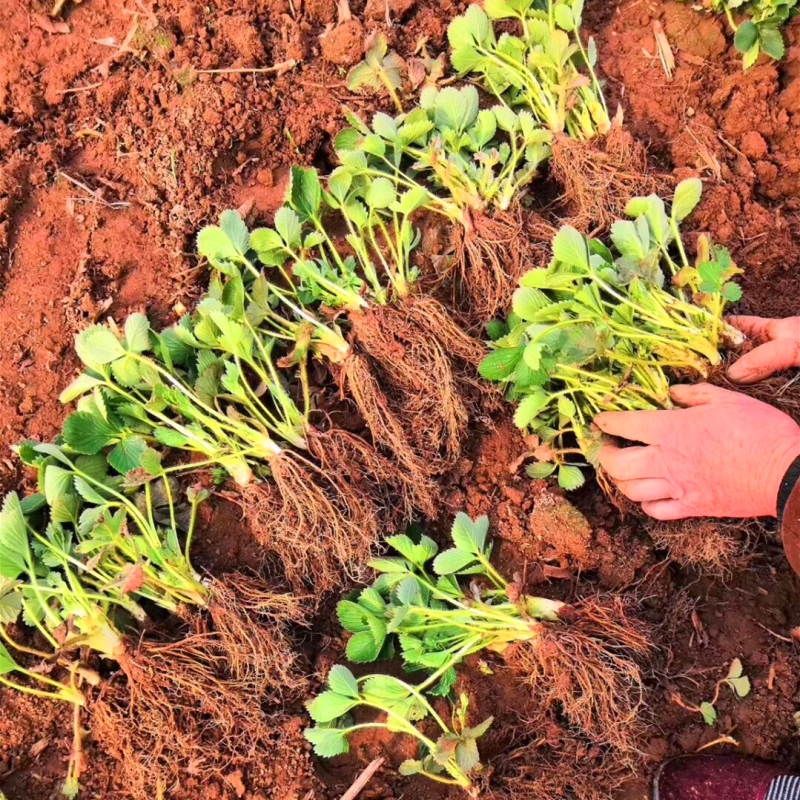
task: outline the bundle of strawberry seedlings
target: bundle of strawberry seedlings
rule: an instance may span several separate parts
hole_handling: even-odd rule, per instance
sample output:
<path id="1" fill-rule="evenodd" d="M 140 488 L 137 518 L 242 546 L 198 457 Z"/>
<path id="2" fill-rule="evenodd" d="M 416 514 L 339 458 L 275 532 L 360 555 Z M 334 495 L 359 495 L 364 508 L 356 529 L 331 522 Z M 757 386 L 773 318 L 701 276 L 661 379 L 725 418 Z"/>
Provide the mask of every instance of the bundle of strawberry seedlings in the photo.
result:
<path id="1" fill-rule="evenodd" d="M 472 85 L 459 88 L 427 88 L 421 93 L 420 108 L 393 118 L 378 112 L 370 125 L 353 113 L 347 113 L 351 127 L 339 132 L 335 144 L 341 166 L 332 174 L 342 179 L 366 181 L 391 181 L 397 192 L 413 192 L 419 208 L 456 225 L 454 269 L 458 277 L 465 313 L 472 319 L 486 321 L 508 298 L 507 290 L 522 272 L 529 256 L 531 239 L 548 237 L 552 230 L 535 215 L 524 215 L 519 203 L 550 153 L 551 133 L 539 125 L 528 110 L 514 111 L 504 104 L 481 110 L 478 91 Z"/>
<path id="2" fill-rule="evenodd" d="M 740 273 L 725 248 L 714 246 L 705 235 L 698 238 L 695 264 L 689 262 L 679 227 L 701 199 L 702 184 L 690 178 L 677 186 L 669 215 L 662 199 L 655 195 L 630 200 L 626 211 L 632 219 L 616 221 L 610 232 L 611 247 L 566 225 L 553 239 L 553 260 L 546 269 L 533 269 L 521 278 L 507 322 L 490 325 L 492 351 L 480 366 L 481 375 L 506 387 L 507 397 L 517 403 L 515 424 L 536 437 L 531 454 L 538 460 L 527 468 L 531 477 L 544 478 L 557 472 L 560 486 L 573 490 L 585 482 L 580 466 L 596 465 L 597 434 L 591 428 L 593 418 L 602 411 L 670 409 L 669 386 L 676 378 L 703 379 L 721 362 L 723 349 L 741 342 L 742 336 L 722 318 L 727 303 L 739 300 L 742 291 L 731 279 Z"/>
<path id="3" fill-rule="evenodd" d="M 14 492 L 6 497 L 0 515 L 0 634 L 6 644 L 0 650 L 0 680 L 15 689 L 75 704 L 75 739 L 64 792 L 74 798 L 83 766 L 80 709 L 90 700 L 82 685 L 97 686 L 110 661 L 118 664 L 127 681 L 122 687 L 112 680 L 92 702 L 93 734 L 126 765 L 127 778 L 143 792 L 173 782 L 189 763 L 219 770 L 270 738 L 267 719 L 251 697 L 255 695 L 274 703 L 302 686 L 287 624 L 302 622 L 303 604 L 254 576 L 231 575 L 221 579 L 201 579 L 188 558 L 199 506 L 208 493 L 190 487 L 183 504 L 156 451 L 146 447 L 134 469 L 117 471 L 103 453 L 84 455 L 64 445 L 26 443 L 18 449 L 24 462 L 38 471 L 39 492 L 20 499 Z M 186 635 L 173 641 L 159 641 L 146 634 L 153 607 L 180 616 Z M 9 632 L 19 616 L 36 637 L 31 647 Z M 28 679 L 28 684 L 11 680 L 14 672 Z M 118 445 L 108 458 L 119 464 Z M 66 675 L 70 683 L 62 685 L 54 676 Z M 36 662 L 31 668 L 21 666 L 20 660 Z M 129 459 L 133 443 L 126 443 Z"/>
<path id="4" fill-rule="evenodd" d="M 591 599 L 570 606 L 555 600 L 527 596 L 519 583 L 506 581 L 490 562 L 492 546 L 487 539 L 489 523 L 485 516 L 474 521 L 462 513 L 455 518 L 451 533 L 454 547 L 441 552 L 430 537 L 392 536 L 386 542 L 399 555 L 376 559 L 371 564 L 380 575 L 372 586 L 338 605 L 338 615 L 343 627 L 352 634 L 347 645 L 347 659 L 358 664 L 391 657 L 398 649 L 408 673 L 426 672 L 426 678 L 414 685 L 393 677 L 373 674 L 354 679 L 344 666 L 331 669 L 327 690 L 307 706 L 316 725 L 305 732 L 318 754 L 328 758 L 348 751 L 348 735 L 364 728 L 379 727 L 418 738 L 423 746 L 422 758 L 405 762 L 400 769 L 403 775 L 417 774 L 473 790 L 475 773 L 481 768 L 476 741 L 489 730 L 491 718 L 469 728 L 463 700 L 456 706 L 452 718 L 459 721 L 450 728 L 434 707 L 434 698 L 448 697 L 457 681 L 457 669 L 471 654 L 499 655 L 513 674 L 546 704 L 555 704 L 574 728 L 597 743 L 625 752 L 635 746 L 632 739 L 643 690 L 639 663 L 653 648 L 645 626 L 626 615 L 623 604 Z M 434 741 L 413 725 L 430 717 L 440 729 Z M 458 579 L 469 578 L 470 586 L 465 588 Z"/>
<path id="5" fill-rule="evenodd" d="M 242 284 L 247 301 L 246 312 L 260 335 L 281 336 L 291 342 L 291 353 L 281 364 L 296 363 L 303 369 L 308 358 L 326 362 L 357 406 L 375 442 L 371 461 L 382 464 L 380 451 L 391 453 L 394 466 L 372 469 L 382 483 L 400 488 L 401 511 L 407 515 L 412 505 L 434 514 L 436 490 L 433 480 L 457 460 L 469 416 L 464 394 L 466 366 L 477 367 L 485 352 L 480 344 L 468 336 L 439 302 L 416 292 L 420 274 L 411 257 L 421 236 L 410 219 L 425 200 L 425 192 L 399 188 L 383 175 L 374 180 L 339 168 L 323 184 L 315 170 L 294 168 L 285 206 L 276 213 L 274 227 L 257 229 L 237 247 L 219 226 L 200 231 L 199 250 L 226 279 L 224 292 L 232 281 Z M 334 241 L 329 232 L 336 221 L 345 228 L 344 241 Z"/>
<path id="6" fill-rule="evenodd" d="M 152 330 L 144 314 L 130 315 L 121 331 L 113 322 L 88 328 L 76 338 L 76 350 L 86 369 L 62 394 L 63 403 L 83 396 L 78 410 L 63 428 L 66 443 L 80 453 L 92 455 L 112 445 L 111 462 L 126 472 L 136 468 L 146 445 L 154 442 L 192 454 L 194 460 L 169 467 L 170 475 L 207 467 L 228 473 L 240 488 L 240 501 L 266 549 L 282 558 L 286 573 L 295 587 L 310 579 L 321 592 L 339 583 L 347 573 L 354 574 L 369 555 L 385 508 L 384 485 L 391 472 L 385 460 L 358 438 L 338 431 L 322 433 L 311 423 L 311 398 L 305 359 L 299 356 L 307 328 L 276 322 L 263 326 L 261 317 L 274 322 L 268 298 L 260 306 L 247 296 L 241 276 L 230 276 L 224 285 L 216 278 L 194 312 L 160 334 Z M 227 218 L 229 235 L 218 229 L 228 243 L 238 241 L 243 252 L 249 250 L 247 229 L 238 214 Z M 289 339 L 293 350 L 281 360 L 279 346 Z"/>
<path id="7" fill-rule="evenodd" d="M 486 0 L 483 6 L 471 5 L 465 14 L 452 22 L 448 31 L 453 66 L 460 75 L 478 75 L 485 89 L 511 109 L 522 107 L 529 111 L 537 122 L 553 135 L 551 163 L 552 174 L 563 187 L 565 200 L 575 215 L 574 224 L 584 229 L 592 225 L 607 226 L 622 211 L 626 200 L 635 194 L 653 189 L 652 180 L 648 177 L 645 152 L 621 127 L 617 120 L 612 124 L 596 72 L 597 50 L 593 39 L 584 45 L 581 34 L 584 0 Z M 519 34 L 496 33 L 493 22 L 515 20 Z"/>

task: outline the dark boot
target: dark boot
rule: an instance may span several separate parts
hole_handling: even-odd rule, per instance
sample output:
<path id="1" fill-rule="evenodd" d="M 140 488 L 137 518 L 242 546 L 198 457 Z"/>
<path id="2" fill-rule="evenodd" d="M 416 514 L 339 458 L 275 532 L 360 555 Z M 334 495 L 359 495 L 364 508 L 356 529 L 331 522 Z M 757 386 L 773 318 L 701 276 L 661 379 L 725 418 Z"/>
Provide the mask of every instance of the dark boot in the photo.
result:
<path id="1" fill-rule="evenodd" d="M 789 775 L 781 766 L 735 756 L 707 756 L 700 755 L 681 757 L 668 761 L 661 765 L 655 777 L 653 789 L 653 800 L 800 800 L 800 777 Z"/>

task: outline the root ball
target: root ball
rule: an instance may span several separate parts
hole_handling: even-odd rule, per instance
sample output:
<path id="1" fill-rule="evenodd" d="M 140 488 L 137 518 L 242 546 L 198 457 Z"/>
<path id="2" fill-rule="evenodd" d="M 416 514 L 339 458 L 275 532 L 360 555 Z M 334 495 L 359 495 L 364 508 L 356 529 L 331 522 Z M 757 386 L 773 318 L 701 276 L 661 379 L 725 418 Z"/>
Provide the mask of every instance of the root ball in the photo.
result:
<path id="1" fill-rule="evenodd" d="M 658 184 L 654 176 L 649 174 L 645 147 L 619 126 L 615 124 L 606 135 L 586 141 L 580 141 L 561 135 L 554 141 L 551 162 L 552 173 L 563 189 L 564 199 L 571 217 L 569 223 L 586 232 L 596 226 L 606 229 L 616 220 L 625 216 L 625 206 L 632 197 L 651 194 L 657 190 Z"/>
<path id="2" fill-rule="evenodd" d="M 640 710 L 644 701 L 643 675 L 640 664 L 653 648 L 645 626 L 629 616 L 621 597 L 584 600 L 571 609 L 561 622 L 541 625 L 541 636 L 534 640 L 517 645 L 508 652 L 506 659 L 512 670 L 546 703 L 555 704 L 574 728 L 597 744 L 611 746 L 623 753 L 633 751 L 641 729 Z"/>

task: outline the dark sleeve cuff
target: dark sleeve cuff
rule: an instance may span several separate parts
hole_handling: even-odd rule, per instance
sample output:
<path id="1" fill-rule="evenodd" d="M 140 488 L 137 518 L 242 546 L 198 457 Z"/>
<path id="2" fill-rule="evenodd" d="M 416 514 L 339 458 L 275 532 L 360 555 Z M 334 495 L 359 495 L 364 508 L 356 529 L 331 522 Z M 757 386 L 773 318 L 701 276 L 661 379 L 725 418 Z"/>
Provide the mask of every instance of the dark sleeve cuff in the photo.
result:
<path id="1" fill-rule="evenodd" d="M 786 556 L 796 573 L 800 574 L 800 456 L 797 457 L 789 467 L 781 483 L 779 490 L 777 507 L 779 528 L 781 535 Z"/>

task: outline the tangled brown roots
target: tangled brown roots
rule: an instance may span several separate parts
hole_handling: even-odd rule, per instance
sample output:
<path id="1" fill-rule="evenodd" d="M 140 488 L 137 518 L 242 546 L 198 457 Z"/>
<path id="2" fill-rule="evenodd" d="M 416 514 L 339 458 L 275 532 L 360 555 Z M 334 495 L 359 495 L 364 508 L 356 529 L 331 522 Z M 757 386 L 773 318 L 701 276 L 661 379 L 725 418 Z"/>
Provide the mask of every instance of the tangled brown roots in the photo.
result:
<path id="1" fill-rule="evenodd" d="M 726 522 L 709 519 L 690 519 L 681 521 L 665 523 L 648 520 L 644 525 L 657 547 L 668 550 L 671 558 L 683 566 L 693 567 L 711 576 L 723 578 L 729 575 L 736 569 L 740 569 L 746 566 L 752 558 L 749 546 L 750 533 L 747 522 Z"/>
<path id="2" fill-rule="evenodd" d="M 641 730 L 640 709 L 645 698 L 641 662 L 654 649 L 645 626 L 628 615 L 623 600 L 617 597 L 585 600 L 574 606 L 559 623 L 542 624 L 539 638 L 513 646 L 506 655 L 506 661 L 528 686 L 548 704 L 555 703 L 573 727 L 597 744 L 611 746 L 622 752 L 634 751 Z"/>
<path id="3" fill-rule="evenodd" d="M 607 228 L 617 219 L 624 217 L 625 206 L 632 197 L 651 194 L 658 189 L 656 178 L 648 172 L 646 149 L 620 126 L 615 124 L 606 135 L 586 141 L 580 141 L 564 136 L 557 137 L 553 145 L 551 167 L 553 175 L 561 186 L 567 207 L 572 217 L 568 222 L 585 231 L 597 226 Z"/>
<path id="4" fill-rule="evenodd" d="M 350 483 L 342 468 L 332 471 L 322 469 L 296 453 L 285 451 L 270 462 L 274 484 L 250 484 L 242 489 L 243 509 L 258 542 L 281 560 L 287 579 L 296 590 L 301 591 L 307 586 L 312 587 L 320 594 L 340 586 L 349 580 L 357 580 L 369 560 L 382 528 L 381 509 L 377 508 L 372 498 Z"/>
<path id="5" fill-rule="evenodd" d="M 209 588 L 208 610 L 218 641 L 219 648 L 225 657 L 227 670 L 232 678 L 255 697 L 276 701 L 305 688 L 299 654 L 293 641 L 290 627 L 306 625 L 306 600 L 276 589 L 256 577 L 233 573 L 220 580 L 213 580 Z"/>
<path id="6" fill-rule="evenodd" d="M 367 383 L 376 382 L 380 392 L 355 382 L 365 377 L 364 363 L 345 366 L 348 386 L 366 421 L 377 444 L 391 448 L 400 463 L 408 469 L 419 466 L 421 473 L 416 480 L 446 471 L 458 459 L 470 414 L 462 392 L 467 383 L 477 384 L 471 375 L 485 354 L 483 346 L 465 333 L 437 300 L 429 297 L 412 297 L 390 306 L 383 306 L 350 315 L 354 340 L 359 352 L 368 358 L 369 374 Z M 379 438 L 386 433 L 392 434 L 388 442 Z"/>
<path id="7" fill-rule="evenodd" d="M 120 763 L 126 780 L 126 788 L 134 798 L 162 797 L 167 789 L 188 775 L 221 776 L 233 764 L 264 757 L 263 750 L 270 744 L 272 723 L 263 713 L 259 702 L 235 680 L 225 679 L 226 657 L 208 643 L 213 634 L 195 634 L 183 640 L 168 644 L 142 643 L 137 650 L 122 657 L 119 662 L 127 681 L 111 680 L 92 706 L 92 733 Z"/>
<path id="8" fill-rule="evenodd" d="M 556 230 L 536 214 L 527 212 L 517 205 L 508 211 L 473 215 L 469 226 L 456 238 L 456 257 L 459 306 L 470 320 L 480 328 L 499 312 L 507 313 L 512 295 L 522 274 L 532 268 L 546 264 L 550 244 Z"/>

